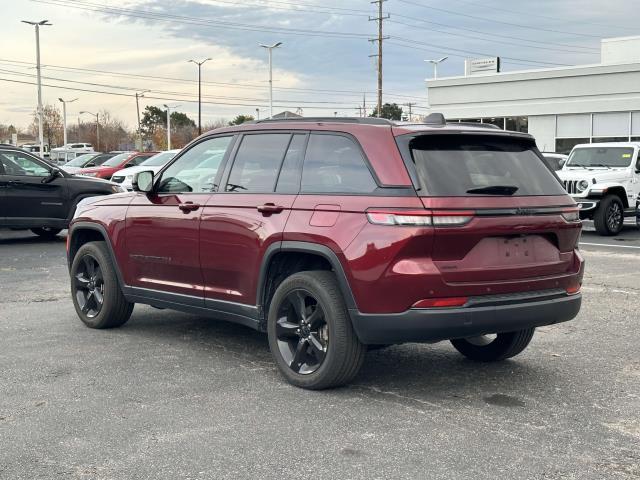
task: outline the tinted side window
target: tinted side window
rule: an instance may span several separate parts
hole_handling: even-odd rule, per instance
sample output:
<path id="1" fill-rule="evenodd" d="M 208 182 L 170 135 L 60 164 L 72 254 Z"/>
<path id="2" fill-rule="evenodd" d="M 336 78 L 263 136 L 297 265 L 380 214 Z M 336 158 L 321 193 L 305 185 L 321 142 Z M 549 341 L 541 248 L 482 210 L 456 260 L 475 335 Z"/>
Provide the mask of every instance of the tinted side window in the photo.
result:
<path id="1" fill-rule="evenodd" d="M 206 193 L 213 192 L 217 186 L 214 182 L 219 167 L 230 144 L 232 136 L 218 137 L 201 142 L 191 148 L 182 155 L 163 172 L 158 189 L 158 193 Z"/>
<path id="2" fill-rule="evenodd" d="M 304 162 L 302 181 L 302 192 L 309 193 L 371 193 L 378 187 L 367 166 L 360 150 L 353 140 L 345 136 L 318 134 L 311 134 Z"/>
<path id="3" fill-rule="evenodd" d="M 306 141 L 306 134 L 295 134 L 292 138 L 279 175 L 276 191 L 279 193 L 298 193 L 300 188 L 300 181 L 303 158 L 304 158 L 304 149 Z"/>
<path id="4" fill-rule="evenodd" d="M 291 135 L 287 134 L 275 133 L 277 134 L 253 134 L 244 136 L 235 158 L 226 187 L 226 192 L 262 193 L 273 192 L 275 187 L 278 172 L 288 146 Z"/>
<path id="5" fill-rule="evenodd" d="M 31 157 L 25 154 L 18 152 L 3 152 L 0 156 L 0 160 L 4 166 L 4 170 L 7 175 L 20 176 L 28 176 L 47 177 L 50 173 L 50 169 L 43 164 L 35 160 Z"/>

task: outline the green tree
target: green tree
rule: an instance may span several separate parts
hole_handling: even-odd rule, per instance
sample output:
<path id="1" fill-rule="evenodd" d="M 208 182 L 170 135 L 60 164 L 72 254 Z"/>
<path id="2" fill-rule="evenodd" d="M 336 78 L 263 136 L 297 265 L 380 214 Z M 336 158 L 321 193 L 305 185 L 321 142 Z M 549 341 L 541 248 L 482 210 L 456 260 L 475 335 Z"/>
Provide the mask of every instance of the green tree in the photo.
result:
<path id="1" fill-rule="evenodd" d="M 250 115 L 247 115 L 242 114 L 238 115 L 231 121 L 229 122 L 229 126 L 240 125 L 246 122 L 253 121 L 254 117 Z"/>
<path id="2" fill-rule="evenodd" d="M 380 117 L 392 120 L 401 120 L 403 111 L 402 108 L 395 103 L 389 104 L 391 103 L 385 103 L 382 107 Z M 377 106 L 372 113 L 371 117 L 378 117 L 378 111 Z"/>

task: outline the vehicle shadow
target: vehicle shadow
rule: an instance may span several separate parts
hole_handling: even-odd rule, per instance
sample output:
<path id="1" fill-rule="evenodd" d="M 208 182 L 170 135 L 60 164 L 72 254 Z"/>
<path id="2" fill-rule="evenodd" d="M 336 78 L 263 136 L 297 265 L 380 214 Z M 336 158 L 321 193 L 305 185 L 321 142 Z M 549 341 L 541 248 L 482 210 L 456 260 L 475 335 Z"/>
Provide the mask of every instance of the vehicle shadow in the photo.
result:
<path id="1" fill-rule="evenodd" d="M 453 408 L 465 402 L 483 402 L 515 407 L 524 405 L 524 397 L 547 395 L 562 379 L 557 370 L 550 365 L 527 361 L 527 351 L 516 359 L 490 364 L 469 361 L 453 349 L 448 341 L 433 345 L 421 344 L 396 345 L 368 352 L 362 370 L 349 386 L 324 392 L 324 394 L 352 397 L 365 397 L 425 410 L 449 406 Z M 241 325 L 168 311 L 160 311 L 138 306 L 130 322 L 117 331 L 121 334 L 159 340 L 163 343 L 179 343 L 189 350 L 189 355 L 202 356 L 202 362 L 210 362 L 212 350 L 237 362 L 244 362 L 247 368 L 259 366 L 262 374 L 267 375 L 277 382 L 284 382 L 271 358 L 266 335 Z"/>
<path id="2" fill-rule="evenodd" d="M 16 245 L 20 244 L 25 245 L 36 245 L 40 244 L 44 245 L 61 244 L 65 244 L 66 240 L 66 231 L 61 233 L 52 239 L 47 239 L 34 234 L 29 231 L 0 231 L 0 245 Z"/>

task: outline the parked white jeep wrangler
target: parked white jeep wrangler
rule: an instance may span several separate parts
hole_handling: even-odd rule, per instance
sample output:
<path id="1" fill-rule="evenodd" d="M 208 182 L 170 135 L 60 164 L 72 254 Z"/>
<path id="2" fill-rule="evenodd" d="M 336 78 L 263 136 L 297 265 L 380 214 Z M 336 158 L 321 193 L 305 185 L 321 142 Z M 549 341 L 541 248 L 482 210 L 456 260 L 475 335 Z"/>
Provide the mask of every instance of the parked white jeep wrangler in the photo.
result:
<path id="1" fill-rule="evenodd" d="M 557 172 L 567 191 L 580 206 L 580 218 L 593 220 L 597 232 L 601 235 L 616 235 L 623 229 L 624 217 L 634 217 L 636 213 L 636 203 L 640 193 L 640 143 L 626 142 L 608 143 L 580 144 L 574 147 L 567 161 L 561 170 Z"/>

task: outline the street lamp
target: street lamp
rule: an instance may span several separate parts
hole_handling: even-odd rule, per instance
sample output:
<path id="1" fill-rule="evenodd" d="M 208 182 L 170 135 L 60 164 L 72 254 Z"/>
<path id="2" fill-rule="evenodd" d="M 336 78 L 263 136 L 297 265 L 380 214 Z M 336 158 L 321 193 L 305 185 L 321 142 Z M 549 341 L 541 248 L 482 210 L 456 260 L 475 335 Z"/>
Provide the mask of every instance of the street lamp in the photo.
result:
<path id="1" fill-rule="evenodd" d="M 44 143 L 43 120 L 42 94 L 41 75 L 39 30 L 39 26 L 51 26 L 52 24 L 47 22 L 49 20 L 43 20 L 38 22 L 22 20 L 22 23 L 24 23 L 35 26 L 36 44 L 36 56 L 37 82 L 38 104 L 37 110 L 38 116 L 40 155 L 44 158 Z"/>
<path id="2" fill-rule="evenodd" d="M 86 111 L 81 111 L 80 114 L 88 114 L 96 117 L 96 135 L 97 151 L 100 151 L 99 127 L 99 113 L 94 113 Z"/>
<path id="3" fill-rule="evenodd" d="M 259 44 L 259 46 L 264 48 L 268 50 L 269 66 L 269 101 L 270 117 L 273 117 L 273 90 L 272 67 L 272 53 L 273 49 L 277 48 L 282 45 L 282 42 L 278 42 L 272 45 Z"/>
<path id="4" fill-rule="evenodd" d="M 166 104 L 164 104 L 164 106 L 167 110 L 167 150 L 171 150 L 171 130 L 170 121 L 171 109 L 175 109 L 181 105 L 174 105 L 170 106 Z"/>
<path id="5" fill-rule="evenodd" d="M 437 69 L 438 65 L 448 59 L 448 55 L 439 59 L 433 60 L 425 60 L 425 62 L 430 63 L 433 65 L 433 80 L 437 79 Z"/>
<path id="6" fill-rule="evenodd" d="M 201 66 L 208 61 L 213 59 L 207 58 L 199 62 L 192 59 L 187 62 L 190 63 L 195 63 L 198 67 L 198 130 L 200 136 L 202 134 L 201 121 Z"/>
<path id="7" fill-rule="evenodd" d="M 63 144 L 66 148 L 67 142 L 67 134 L 66 113 L 66 105 L 67 103 L 71 103 L 78 100 L 78 98 L 77 98 L 70 100 L 65 100 L 61 98 L 57 99 L 63 104 Z"/>

